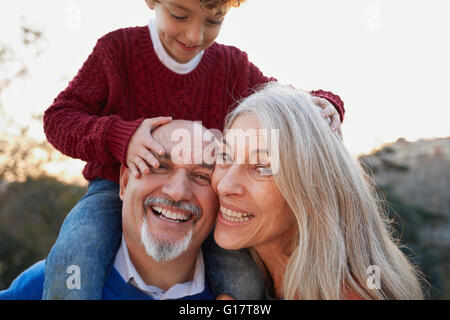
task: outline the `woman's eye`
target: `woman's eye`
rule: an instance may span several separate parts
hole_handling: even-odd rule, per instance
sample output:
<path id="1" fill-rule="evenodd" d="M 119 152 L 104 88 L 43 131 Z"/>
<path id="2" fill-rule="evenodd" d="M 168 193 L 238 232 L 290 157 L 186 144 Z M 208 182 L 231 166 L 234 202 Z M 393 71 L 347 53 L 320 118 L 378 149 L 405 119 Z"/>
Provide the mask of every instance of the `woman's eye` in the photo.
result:
<path id="1" fill-rule="evenodd" d="M 256 170 L 260 175 L 267 176 L 273 175 L 272 169 L 270 165 L 257 165 L 256 168 Z"/>

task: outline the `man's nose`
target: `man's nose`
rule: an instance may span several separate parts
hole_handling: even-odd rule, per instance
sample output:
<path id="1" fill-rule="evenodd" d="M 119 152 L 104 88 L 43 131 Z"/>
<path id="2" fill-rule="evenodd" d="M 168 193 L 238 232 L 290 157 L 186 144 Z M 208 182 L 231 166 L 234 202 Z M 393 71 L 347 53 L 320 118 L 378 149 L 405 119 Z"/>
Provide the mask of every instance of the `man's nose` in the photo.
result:
<path id="1" fill-rule="evenodd" d="M 242 165 L 234 164 L 227 169 L 225 173 L 220 180 L 217 186 L 217 190 L 220 196 L 225 196 L 223 197 L 232 196 L 244 196 L 245 189 L 242 183 L 242 173 L 240 169 Z"/>
<path id="2" fill-rule="evenodd" d="M 198 22 L 193 22 L 187 32 L 187 39 L 185 39 L 189 42 L 188 45 L 199 45 L 203 42 L 204 34 L 204 27 L 202 23 Z"/>
<path id="3" fill-rule="evenodd" d="M 174 201 L 191 200 L 192 196 L 192 192 L 190 186 L 190 182 L 188 174 L 185 170 L 180 170 L 171 174 L 168 179 L 166 183 L 163 185 L 162 192 L 172 199 Z"/>

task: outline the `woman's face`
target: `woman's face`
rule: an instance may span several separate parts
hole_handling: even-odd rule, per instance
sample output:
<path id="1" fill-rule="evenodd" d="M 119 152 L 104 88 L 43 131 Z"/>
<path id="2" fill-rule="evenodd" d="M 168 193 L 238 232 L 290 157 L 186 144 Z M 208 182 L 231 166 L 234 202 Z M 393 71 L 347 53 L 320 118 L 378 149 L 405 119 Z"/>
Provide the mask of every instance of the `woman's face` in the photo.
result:
<path id="1" fill-rule="evenodd" d="M 225 141 L 222 149 L 219 153 L 212 179 L 213 190 L 218 194 L 220 202 L 220 209 L 215 230 L 215 240 L 218 245 L 226 249 L 237 249 L 251 247 L 267 244 L 283 237 L 288 231 L 292 231 L 294 225 L 293 216 L 286 202 L 275 184 L 271 169 L 271 164 L 265 135 L 256 116 L 248 114 L 238 117 L 225 135 Z"/>

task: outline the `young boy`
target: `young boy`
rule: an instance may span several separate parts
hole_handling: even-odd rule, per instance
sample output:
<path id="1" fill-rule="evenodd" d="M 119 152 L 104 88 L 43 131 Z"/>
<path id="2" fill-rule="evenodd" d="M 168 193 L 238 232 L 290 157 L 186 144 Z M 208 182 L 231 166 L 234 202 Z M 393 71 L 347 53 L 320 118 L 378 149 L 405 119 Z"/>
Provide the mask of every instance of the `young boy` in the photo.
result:
<path id="1" fill-rule="evenodd" d="M 88 191 L 67 216 L 56 242 L 46 261 L 44 299 L 100 299 L 104 281 L 112 264 L 121 240 L 121 204 L 118 186 L 119 169 L 121 164 L 126 165 L 137 178 L 160 165 L 153 153 L 163 155 L 165 150 L 151 138 L 151 130 L 168 122 L 173 118 L 201 121 L 204 127 L 222 129 L 225 116 L 236 100 L 249 94 L 251 88 L 274 79 L 266 78 L 258 68 L 248 61 L 247 54 L 234 47 L 214 43 L 220 31 L 224 17 L 231 6 L 240 6 L 241 0 L 146 0 L 147 5 L 155 12 L 155 19 L 150 22 L 149 26 L 119 29 L 100 38 L 87 60 L 66 89 L 60 93 L 44 116 L 44 130 L 49 141 L 64 154 L 87 161 L 83 174 L 89 182 Z M 321 98 L 318 104 L 323 107 L 324 116 L 332 118 L 331 126 L 335 130 L 339 128 L 344 112 L 342 100 L 331 93 L 319 90 L 312 94 L 330 101 L 334 107 Z M 77 265 L 81 271 L 82 282 L 79 290 L 69 290 L 65 280 L 71 275 L 66 272 L 71 265 Z M 239 292 L 226 292 L 238 298 Z M 223 252 L 216 259 L 227 259 Z"/>

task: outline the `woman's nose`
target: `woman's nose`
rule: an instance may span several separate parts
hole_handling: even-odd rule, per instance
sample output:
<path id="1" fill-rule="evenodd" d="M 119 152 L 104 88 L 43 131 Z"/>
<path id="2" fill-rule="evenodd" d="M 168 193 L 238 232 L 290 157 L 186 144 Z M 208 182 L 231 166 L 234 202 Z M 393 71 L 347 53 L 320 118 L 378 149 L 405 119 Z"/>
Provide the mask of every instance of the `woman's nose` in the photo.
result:
<path id="1" fill-rule="evenodd" d="M 244 195 L 245 188 L 242 181 L 243 177 L 240 169 L 241 165 L 235 164 L 227 168 L 228 169 L 223 169 L 224 172 L 218 183 L 217 188 L 218 195 L 226 197 L 233 196 L 240 196 Z"/>
<path id="2" fill-rule="evenodd" d="M 162 192 L 175 201 L 179 201 L 186 200 L 188 201 L 192 199 L 192 192 L 190 186 L 189 180 L 188 173 L 183 170 L 179 170 L 170 175 L 167 181 L 162 188 Z"/>

